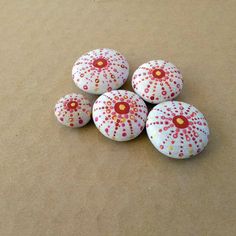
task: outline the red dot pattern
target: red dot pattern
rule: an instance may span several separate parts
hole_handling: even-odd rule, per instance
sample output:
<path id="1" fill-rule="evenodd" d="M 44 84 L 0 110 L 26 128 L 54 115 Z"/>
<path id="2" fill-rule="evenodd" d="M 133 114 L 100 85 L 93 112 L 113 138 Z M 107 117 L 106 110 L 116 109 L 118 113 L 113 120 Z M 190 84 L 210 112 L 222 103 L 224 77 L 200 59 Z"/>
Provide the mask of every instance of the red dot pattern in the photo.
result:
<path id="1" fill-rule="evenodd" d="M 154 60 L 141 65 L 134 73 L 132 79 L 132 86 L 135 92 L 140 96 L 146 101 L 150 103 L 157 104 L 166 101 L 171 100 L 178 96 L 182 89 L 183 85 L 182 75 L 177 67 L 171 63 L 166 61 L 160 60 Z"/>
<path id="2" fill-rule="evenodd" d="M 109 92 L 102 95 L 95 101 L 93 108 L 93 119 L 96 126 L 100 131 L 105 136 L 116 141 L 125 141 L 130 140 L 138 136 L 142 131 L 144 129 L 148 111 L 145 103 L 139 96 L 132 92 L 123 90 L 116 90 Z M 119 109 L 117 108 L 119 105 Z"/>
<path id="3" fill-rule="evenodd" d="M 55 117 L 56 115 L 58 121 L 62 124 L 71 127 L 81 127 L 87 124 L 91 118 L 91 105 L 88 99 L 87 99 L 82 95 L 72 93 L 74 94 L 69 94 L 59 99 L 55 106 Z"/>
<path id="4" fill-rule="evenodd" d="M 149 113 L 146 125 L 148 136 L 150 140 L 157 149 L 164 154 L 170 157 L 179 159 L 188 158 L 193 155 L 195 155 L 202 151 L 208 142 L 209 130 L 207 122 L 202 113 L 193 106 L 183 102 L 169 101 L 160 104 L 154 107 L 152 111 Z M 182 118 L 180 125 L 177 120 L 177 119 Z"/>
<path id="5" fill-rule="evenodd" d="M 129 71 L 129 66 L 127 60 L 118 52 L 112 49 L 102 48 L 103 49 L 98 49 L 91 51 L 84 55 L 79 58 L 75 63 L 72 69 L 72 76 L 75 83 L 79 88 L 86 92 L 94 94 L 102 94 L 110 91 L 114 89 L 117 89 L 123 85 L 126 81 L 128 77 Z"/>

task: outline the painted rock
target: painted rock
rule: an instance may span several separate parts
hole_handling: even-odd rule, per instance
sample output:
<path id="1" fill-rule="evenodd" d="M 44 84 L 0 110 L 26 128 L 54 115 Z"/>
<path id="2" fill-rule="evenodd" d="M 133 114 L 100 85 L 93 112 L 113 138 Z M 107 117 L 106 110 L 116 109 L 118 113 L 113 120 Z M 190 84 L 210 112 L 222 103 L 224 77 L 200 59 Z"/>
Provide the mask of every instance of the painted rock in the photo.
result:
<path id="1" fill-rule="evenodd" d="M 136 138 L 142 131 L 144 129 L 148 111 L 145 103 L 139 96 L 132 92 L 124 90 L 113 90 L 115 91 L 108 92 L 100 96 L 95 102 L 93 108 L 93 119 L 96 126 L 104 136 L 105 136 L 116 141 L 127 141 Z"/>
<path id="2" fill-rule="evenodd" d="M 150 140 L 157 150 L 166 155 L 173 158 L 180 159 L 188 158 L 201 152 L 208 143 L 209 130 L 207 122 L 202 113 L 193 106 L 183 102 L 173 101 L 168 101 L 155 106 L 149 113 L 146 125 L 147 133 Z"/>
<path id="3" fill-rule="evenodd" d="M 72 76 L 75 83 L 79 88 L 86 92 L 94 94 L 102 94 L 106 92 L 120 88 L 126 81 L 128 77 L 129 71 L 129 66 L 127 61 L 123 55 L 116 51 L 111 49 L 104 48 L 102 49 L 98 49 L 91 51 L 84 55 L 79 58 L 75 63 L 72 69 Z"/>
<path id="4" fill-rule="evenodd" d="M 90 121 L 91 117 L 91 105 L 88 99 L 87 99 L 82 95 L 73 93 L 65 96 L 59 99 L 55 106 L 55 115 L 58 121 L 62 124 L 66 126 L 73 127 L 81 127 L 85 125 Z"/>
<path id="5" fill-rule="evenodd" d="M 166 101 L 171 100 L 177 96 L 178 96 L 182 89 L 183 85 L 182 75 L 177 67 L 171 63 L 166 61 L 160 60 L 154 60 L 146 63 L 140 66 L 134 73 L 132 79 L 132 86 L 135 92 L 140 96 L 146 101 L 150 103 L 157 104 Z"/>

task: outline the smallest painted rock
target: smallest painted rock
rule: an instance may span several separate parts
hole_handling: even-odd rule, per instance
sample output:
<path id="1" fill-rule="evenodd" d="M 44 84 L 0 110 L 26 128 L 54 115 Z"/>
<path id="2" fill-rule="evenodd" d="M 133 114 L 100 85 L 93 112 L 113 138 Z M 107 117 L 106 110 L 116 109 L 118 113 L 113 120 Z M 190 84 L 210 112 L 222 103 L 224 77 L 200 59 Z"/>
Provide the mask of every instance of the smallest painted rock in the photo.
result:
<path id="1" fill-rule="evenodd" d="M 79 94 L 72 93 L 65 96 L 59 99 L 55 106 L 55 115 L 58 121 L 62 124 L 66 126 L 73 127 L 81 127 L 85 125 L 90 121 L 91 117 L 91 105 L 88 99 L 86 99 L 83 95 Z"/>

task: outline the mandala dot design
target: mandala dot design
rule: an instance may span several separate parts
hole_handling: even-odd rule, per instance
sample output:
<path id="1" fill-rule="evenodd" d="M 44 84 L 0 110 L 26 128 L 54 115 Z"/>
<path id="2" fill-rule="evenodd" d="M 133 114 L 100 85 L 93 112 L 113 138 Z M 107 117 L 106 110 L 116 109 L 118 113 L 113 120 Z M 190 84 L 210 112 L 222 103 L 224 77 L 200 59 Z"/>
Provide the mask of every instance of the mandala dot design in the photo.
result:
<path id="1" fill-rule="evenodd" d="M 118 141 L 127 141 L 136 138 L 142 131 L 144 129 L 148 111 L 145 103 L 139 96 L 132 92 L 124 90 L 115 90 L 110 92 L 105 93 L 98 98 L 95 102 L 93 108 L 93 119 L 96 126 L 103 135 L 113 140 Z"/>
<path id="2" fill-rule="evenodd" d="M 204 149 L 208 142 L 209 130 L 207 122 L 202 113 L 193 106 L 189 104 L 183 102 L 173 101 L 167 101 L 155 106 L 150 112 L 147 119 L 146 127 L 148 136 L 153 145 L 157 148 L 156 149 L 165 155 L 173 158 L 180 159 L 188 158 L 195 155 L 199 153 Z"/>
<path id="3" fill-rule="evenodd" d="M 106 92 L 120 88 L 126 81 L 128 77 L 129 71 L 129 66 L 127 61 L 123 55 L 116 51 L 112 49 L 103 48 L 101 49 L 97 49 L 89 52 L 80 57 L 75 63 L 72 69 L 72 74 L 73 80 L 78 88 L 88 93 L 97 94 L 102 94 Z"/>
<path id="4" fill-rule="evenodd" d="M 143 64 L 134 72 L 132 79 L 132 86 L 135 92 L 140 96 L 146 101 L 150 103 L 157 104 L 166 101 L 172 100 L 179 95 L 182 89 L 183 85 L 182 75 L 177 67 L 171 63 L 166 61 L 160 60 L 154 60 Z"/>
<path id="5" fill-rule="evenodd" d="M 55 106 L 55 115 L 58 121 L 62 124 L 66 126 L 73 127 L 81 127 L 85 125 L 90 121 L 91 117 L 91 105 L 88 99 L 87 99 L 82 95 L 73 93 L 65 96 L 59 99 Z"/>

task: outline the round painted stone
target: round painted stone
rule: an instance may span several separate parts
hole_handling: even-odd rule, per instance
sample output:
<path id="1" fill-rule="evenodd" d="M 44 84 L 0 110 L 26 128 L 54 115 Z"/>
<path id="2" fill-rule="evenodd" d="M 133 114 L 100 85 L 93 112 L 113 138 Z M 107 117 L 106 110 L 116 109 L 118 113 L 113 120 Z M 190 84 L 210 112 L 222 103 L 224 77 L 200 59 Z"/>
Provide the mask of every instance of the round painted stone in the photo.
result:
<path id="1" fill-rule="evenodd" d="M 183 102 L 175 101 L 168 101 L 155 106 L 149 113 L 146 125 L 147 133 L 150 140 L 157 150 L 166 155 L 173 158 L 180 159 L 188 158 L 201 152 L 208 143 L 209 130 L 207 122 L 202 113 L 193 106 Z"/>
<path id="2" fill-rule="evenodd" d="M 171 100 L 177 96 L 178 96 L 182 89 L 183 85 L 182 75 L 177 67 L 171 63 L 166 61 L 160 60 L 154 60 L 146 63 L 140 66 L 134 73 L 132 79 L 132 86 L 135 92 L 140 96 L 146 101 L 153 104 L 157 104 L 162 102 Z"/>
<path id="3" fill-rule="evenodd" d="M 96 126 L 104 136 L 105 136 L 116 141 L 127 141 L 136 138 L 142 131 L 144 129 L 148 111 L 145 103 L 139 96 L 132 92 L 124 90 L 113 90 L 115 91 L 108 92 L 100 96 L 95 102 L 93 108 L 93 119 Z"/>
<path id="4" fill-rule="evenodd" d="M 91 117 L 91 105 L 88 99 L 86 99 L 83 95 L 79 94 L 72 93 L 65 96 L 59 99 L 55 106 L 55 115 L 58 121 L 62 124 L 66 126 L 73 127 L 81 127 L 85 125 L 90 121 Z"/>
<path id="5" fill-rule="evenodd" d="M 104 48 L 102 49 L 98 49 L 91 51 L 84 55 L 79 58 L 75 63 L 72 69 L 72 76 L 75 83 L 79 88 L 86 92 L 94 94 L 102 94 L 106 92 L 120 88 L 126 81 L 128 77 L 129 71 L 129 66 L 127 61 L 123 55 L 116 51 L 111 49 Z"/>

